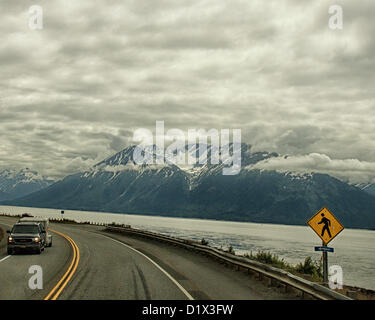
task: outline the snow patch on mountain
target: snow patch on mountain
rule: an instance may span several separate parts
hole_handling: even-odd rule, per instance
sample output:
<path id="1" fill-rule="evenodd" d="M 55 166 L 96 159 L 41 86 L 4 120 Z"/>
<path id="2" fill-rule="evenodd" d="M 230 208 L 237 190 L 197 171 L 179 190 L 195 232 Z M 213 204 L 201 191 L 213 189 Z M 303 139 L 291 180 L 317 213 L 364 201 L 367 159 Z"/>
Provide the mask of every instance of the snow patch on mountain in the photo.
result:
<path id="1" fill-rule="evenodd" d="M 273 170 L 279 172 L 313 173 L 317 173 L 328 174 L 345 182 L 348 182 L 352 184 L 359 183 L 364 183 L 375 182 L 375 162 L 360 161 L 357 159 L 332 159 L 328 156 L 324 154 L 314 153 L 306 155 L 289 156 L 289 155 L 274 157 L 260 161 L 247 167 L 248 170 L 259 169 Z"/>
<path id="2" fill-rule="evenodd" d="M 53 183 L 54 181 L 48 179 L 43 176 L 37 172 L 28 168 L 19 170 L 11 169 L 7 169 L 0 171 L 0 192 L 3 194 L 0 198 L 2 200 L 14 199 L 18 197 L 24 196 L 28 194 L 46 187 Z"/>

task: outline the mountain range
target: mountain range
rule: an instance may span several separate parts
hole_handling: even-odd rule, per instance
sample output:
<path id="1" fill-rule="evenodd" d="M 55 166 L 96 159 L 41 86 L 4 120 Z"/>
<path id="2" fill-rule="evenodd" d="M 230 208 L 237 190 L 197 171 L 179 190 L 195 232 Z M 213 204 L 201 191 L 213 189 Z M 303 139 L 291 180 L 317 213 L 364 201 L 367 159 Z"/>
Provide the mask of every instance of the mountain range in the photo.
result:
<path id="1" fill-rule="evenodd" d="M 143 165 L 136 164 L 133 158 L 134 146 L 129 147 L 97 164 L 87 171 L 71 175 L 38 191 L 20 198 L 3 202 L 3 204 L 25 206 L 100 211 L 122 213 L 225 220 L 304 225 L 311 216 L 324 206 L 328 207 L 346 227 L 375 229 L 375 196 L 363 190 L 363 186 L 354 186 L 326 174 L 312 173 L 299 174 L 291 172 L 283 172 L 253 169 L 252 165 L 269 158 L 280 156 L 276 153 L 262 152 L 252 152 L 251 145 L 241 144 L 241 172 L 236 175 L 222 175 L 223 164 L 210 164 L 212 149 L 207 147 L 208 164 L 178 165 L 172 163 Z M 184 151 L 190 156 L 197 157 L 198 150 L 197 145 L 186 145 Z"/>
<path id="2" fill-rule="evenodd" d="M 41 176 L 38 172 L 26 168 L 21 170 L 13 170 L 7 169 L 0 171 L 0 201 L 5 200 L 11 200 L 16 198 L 21 197 L 34 192 L 42 189 L 52 184 L 54 181 Z"/>

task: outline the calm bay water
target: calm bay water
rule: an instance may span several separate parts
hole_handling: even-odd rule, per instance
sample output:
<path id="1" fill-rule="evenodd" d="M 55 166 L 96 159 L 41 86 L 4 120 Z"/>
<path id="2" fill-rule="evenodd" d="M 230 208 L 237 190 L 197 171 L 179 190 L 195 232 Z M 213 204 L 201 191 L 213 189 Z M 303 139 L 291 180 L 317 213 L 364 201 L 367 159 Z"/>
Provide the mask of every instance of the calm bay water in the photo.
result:
<path id="1" fill-rule="evenodd" d="M 81 222 L 86 221 L 104 223 L 114 222 L 124 224 L 129 224 L 133 227 L 183 238 L 197 240 L 204 239 L 208 240 L 211 246 L 226 248 L 231 245 L 237 253 L 243 254 L 251 251 L 266 250 L 278 255 L 290 263 L 295 264 L 301 262 L 309 255 L 316 260 L 321 259 L 321 253 L 315 252 L 313 247 L 321 245 L 321 241 L 313 231 L 307 226 L 292 226 L 269 224 L 234 222 L 197 219 L 174 218 L 94 212 L 66 210 L 63 217 Z M 329 253 L 329 265 L 340 265 L 343 270 L 345 284 L 352 285 L 375 290 L 375 231 L 352 229 L 346 229 L 328 245 L 335 248 L 335 253 Z M 15 214 L 29 213 L 35 216 L 61 218 L 60 210 L 54 209 L 0 206 L 0 213 Z"/>

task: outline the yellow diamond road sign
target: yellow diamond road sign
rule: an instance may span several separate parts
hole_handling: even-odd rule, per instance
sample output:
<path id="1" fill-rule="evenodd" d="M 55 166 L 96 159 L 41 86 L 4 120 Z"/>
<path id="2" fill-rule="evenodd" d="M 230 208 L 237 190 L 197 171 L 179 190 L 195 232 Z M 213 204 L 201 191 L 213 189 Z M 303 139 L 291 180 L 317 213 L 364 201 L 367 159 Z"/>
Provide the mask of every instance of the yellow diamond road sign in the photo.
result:
<path id="1" fill-rule="evenodd" d="M 343 226 L 331 212 L 325 207 L 324 207 L 314 215 L 307 223 L 316 233 L 323 241 L 326 245 L 337 236 L 344 228 Z"/>

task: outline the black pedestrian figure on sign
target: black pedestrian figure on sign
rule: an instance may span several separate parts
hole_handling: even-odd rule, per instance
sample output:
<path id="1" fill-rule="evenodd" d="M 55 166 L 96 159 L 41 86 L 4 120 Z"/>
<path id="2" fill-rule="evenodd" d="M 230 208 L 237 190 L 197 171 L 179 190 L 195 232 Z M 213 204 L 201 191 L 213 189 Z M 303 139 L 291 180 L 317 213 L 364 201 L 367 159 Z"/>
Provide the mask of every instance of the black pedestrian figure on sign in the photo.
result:
<path id="1" fill-rule="evenodd" d="M 332 236 L 330 231 L 331 221 L 323 215 L 325 214 L 323 213 L 321 214 L 322 218 L 320 222 L 317 223 L 320 224 L 324 224 L 323 228 L 322 229 L 321 236 L 323 237 L 326 230 L 327 230 L 328 234 L 331 239 Z"/>

